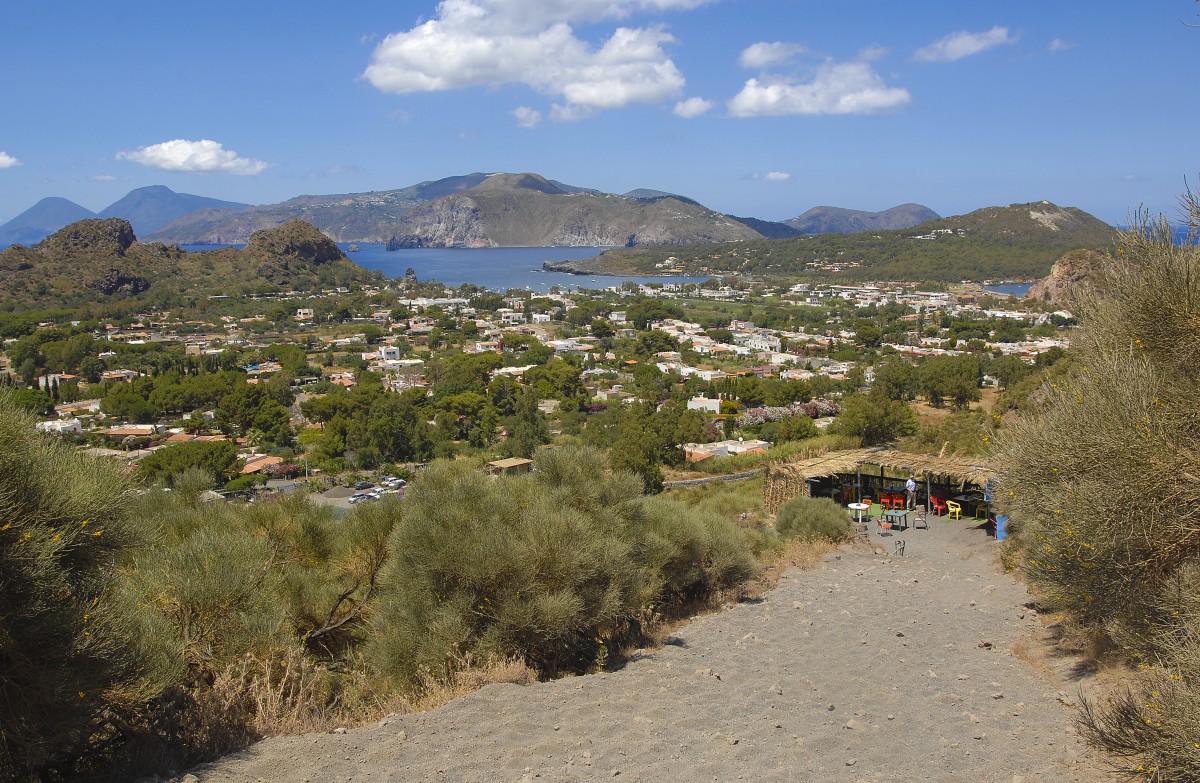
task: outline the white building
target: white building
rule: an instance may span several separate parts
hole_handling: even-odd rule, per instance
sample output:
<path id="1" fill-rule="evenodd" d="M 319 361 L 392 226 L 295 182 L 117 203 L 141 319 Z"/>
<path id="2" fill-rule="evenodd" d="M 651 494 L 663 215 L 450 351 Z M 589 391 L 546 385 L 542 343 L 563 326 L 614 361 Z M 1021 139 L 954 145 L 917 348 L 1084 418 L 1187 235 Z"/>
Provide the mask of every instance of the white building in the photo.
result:
<path id="1" fill-rule="evenodd" d="M 77 434 L 82 432 L 82 427 L 78 417 L 66 420 L 56 420 L 37 423 L 36 428 L 41 431 L 52 434 L 61 435 L 68 432 Z"/>

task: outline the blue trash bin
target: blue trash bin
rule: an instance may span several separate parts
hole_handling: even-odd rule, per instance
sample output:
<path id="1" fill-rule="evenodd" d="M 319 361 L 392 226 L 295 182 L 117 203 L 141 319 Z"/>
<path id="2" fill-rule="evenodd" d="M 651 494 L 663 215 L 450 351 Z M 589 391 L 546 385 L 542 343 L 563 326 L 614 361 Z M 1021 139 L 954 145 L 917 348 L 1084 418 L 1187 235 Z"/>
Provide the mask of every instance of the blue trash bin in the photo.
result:
<path id="1" fill-rule="evenodd" d="M 1006 528 L 1009 517 L 1005 515 L 998 515 L 995 520 L 996 524 L 996 539 L 999 541 L 1005 539 L 1007 534 Z"/>

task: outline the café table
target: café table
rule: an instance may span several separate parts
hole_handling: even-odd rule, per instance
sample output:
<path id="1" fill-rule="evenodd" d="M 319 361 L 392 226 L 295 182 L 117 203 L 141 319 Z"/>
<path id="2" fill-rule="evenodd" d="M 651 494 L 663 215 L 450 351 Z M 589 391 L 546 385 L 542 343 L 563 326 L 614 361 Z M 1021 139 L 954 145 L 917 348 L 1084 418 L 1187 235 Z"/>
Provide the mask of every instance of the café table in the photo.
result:
<path id="1" fill-rule="evenodd" d="M 953 497 L 954 502 L 958 502 L 965 511 L 969 509 L 973 517 L 978 517 L 980 507 L 985 505 L 982 500 L 982 496 L 974 494 L 964 494 Z"/>
<path id="2" fill-rule="evenodd" d="M 855 513 L 855 522 L 861 524 L 863 520 L 863 513 L 868 511 L 870 507 L 869 504 L 855 502 L 847 504 L 847 508 Z"/>
<path id="3" fill-rule="evenodd" d="M 895 528 L 906 530 L 908 525 L 907 523 L 908 511 L 901 509 L 885 511 L 882 517 Z"/>

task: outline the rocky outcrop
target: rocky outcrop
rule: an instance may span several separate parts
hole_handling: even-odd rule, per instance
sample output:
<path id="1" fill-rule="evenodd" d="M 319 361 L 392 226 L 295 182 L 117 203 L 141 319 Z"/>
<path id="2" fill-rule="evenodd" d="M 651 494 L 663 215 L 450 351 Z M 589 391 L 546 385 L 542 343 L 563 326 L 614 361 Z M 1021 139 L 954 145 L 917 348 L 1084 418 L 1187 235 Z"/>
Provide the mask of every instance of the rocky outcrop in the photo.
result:
<path id="1" fill-rule="evenodd" d="M 310 224 L 298 219 L 293 219 L 279 226 L 254 232 L 242 253 L 257 258 L 281 261 L 298 260 L 318 264 L 330 263 L 346 258 L 342 252 L 332 240 Z"/>
<path id="2" fill-rule="evenodd" d="M 88 287 L 100 294 L 109 295 L 123 294 L 128 295 L 135 295 L 149 289 L 151 284 L 146 278 L 132 274 L 116 267 L 110 267 L 97 278 L 87 283 Z"/>
<path id="3" fill-rule="evenodd" d="M 1077 306 L 1079 294 L 1085 289 L 1095 290 L 1103 267 L 1110 259 L 1107 254 L 1094 250 L 1075 250 L 1066 254 L 1053 265 L 1050 275 L 1034 284 L 1025 295 L 1025 300 L 1044 302 L 1070 308 Z"/>
<path id="4" fill-rule="evenodd" d="M 399 246 L 405 248 L 440 247 L 478 248 L 495 247 L 496 243 L 489 238 L 482 222 L 477 204 L 469 196 L 453 195 L 434 200 L 411 211 L 400 220 L 394 237 Z"/>
<path id="5" fill-rule="evenodd" d="M 70 225 L 34 247 L 15 246 L 0 251 L 0 306 L 30 308 L 65 307 L 150 292 L 167 297 L 186 292 L 190 295 L 260 293 L 265 280 L 280 290 L 318 291 L 364 283 L 381 284 L 385 276 L 356 265 L 340 252 L 336 244 L 312 225 L 296 220 L 255 233 L 246 249 L 225 248 L 190 253 L 175 245 L 137 241 L 127 221 L 117 219 L 99 220 L 89 219 Z"/>
<path id="6" fill-rule="evenodd" d="M 137 241 L 130 223 L 124 219 L 110 218 L 106 219 L 87 219 L 78 221 L 67 226 L 47 237 L 34 247 L 44 255 L 58 257 L 74 257 L 84 255 L 123 257 L 128 249 Z"/>

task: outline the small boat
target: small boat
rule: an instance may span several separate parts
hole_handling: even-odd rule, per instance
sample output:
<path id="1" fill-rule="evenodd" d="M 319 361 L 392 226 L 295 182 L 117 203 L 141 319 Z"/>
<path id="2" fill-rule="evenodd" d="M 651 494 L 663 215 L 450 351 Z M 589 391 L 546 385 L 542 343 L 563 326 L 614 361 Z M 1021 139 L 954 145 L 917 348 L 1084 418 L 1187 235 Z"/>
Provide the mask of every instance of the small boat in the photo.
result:
<path id="1" fill-rule="evenodd" d="M 348 244 L 347 252 L 358 252 L 360 248 L 357 244 Z"/>

